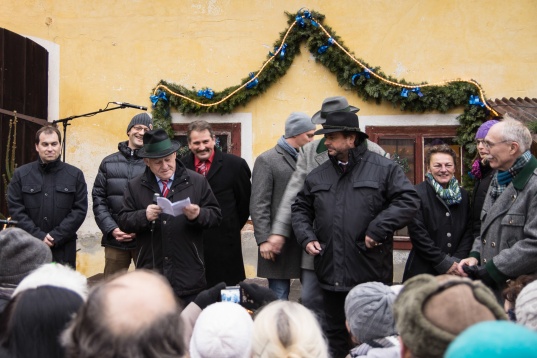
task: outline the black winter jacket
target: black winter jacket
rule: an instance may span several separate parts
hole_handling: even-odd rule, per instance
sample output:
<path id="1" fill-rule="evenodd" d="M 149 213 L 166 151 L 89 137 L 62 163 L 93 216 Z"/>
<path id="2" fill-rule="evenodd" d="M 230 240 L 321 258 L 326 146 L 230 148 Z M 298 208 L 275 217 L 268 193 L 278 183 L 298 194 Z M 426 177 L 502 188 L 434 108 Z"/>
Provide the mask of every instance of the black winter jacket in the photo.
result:
<path id="1" fill-rule="evenodd" d="M 136 268 L 154 269 L 163 274 L 169 281 L 177 296 L 185 296 L 195 294 L 206 288 L 206 282 L 203 258 L 203 242 L 202 235 L 204 229 L 216 226 L 220 223 L 222 216 L 218 203 L 205 177 L 193 171 L 186 169 L 180 161 L 176 159 L 176 172 L 167 198 L 173 203 L 190 197 L 191 204 L 200 205 L 200 215 L 194 220 L 190 222 L 184 215 L 174 216 L 162 213 L 155 223 L 153 236 L 151 232 L 151 224 L 146 217 L 146 209 L 148 205 L 152 204 L 154 193 L 160 193 L 160 189 L 154 174 L 147 167 L 144 173 L 129 182 L 125 191 L 123 206 L 119 214 L 119 226 L 128 232 L 135 232 L 137 236 L 137 249 L 139 253 L 136 264 Z"/>
<path id="2" fill-rule="evenodd" d="M 18 227 L 26 231 L 38 239 L 43 240 L 47 234 L 54 238 L 54 245 L 51 249 L 54 261 L 68 264 L 76 268 L 76 249 L 77 231 L 85 220 L 88 206 L 87 188 L 82 170 L 59 160 L 44 165 L 40 160 L 22 166 L 16 169 L 8 188 L 8 209 L 13 220 L 18 221 Z"/>
<path id="3" fill-rule="evenodd" d="M 136 245 L 135 240 L 127 242 L 120 242 L 115 239 L 112 234 L 113 230 L 118 228 L 118 214 L 123 204 L 123 194 L 128 182 L 135 177 L 143 173 L 146 167 L 145 163 L 137 154 L 138 150 L 134 150 L 128 147 L 128 141 L 118 143 L 118 152 L 112 154 L 104 158 L 99 167 L 98 173 L 95 180 L 92 192 L 93 202 L 93 211 L 96 222 L 103 234 L 101 244 L 103 246 L 116 248 L 124 250 L 135 249 Z"/>
<path id="4" fill-rule="evenodd" d="M 349 163 L 344 174 L 332 156 L 329 161 L 314 169 L 306 178 L 303 189 L 298 193 L 296 200 L 292 207 L 292 225 L 298 241 L 304 249 L 309 242 L 318 240 L 322 248 L 322 254 L 315 256 L 314 267 L 322 288 L 334 291 L 348 291 L 358 284 L 371 281 L 393 284 L 393 232 L 405 226 L 414 217 L 419 205 L 419 199 L 413 186 L 396 163 L 368 150 L 363 144 L 349 151 Z M 365 243 L 365 235 L 382 244 L 371 249 L 367 249 Z"/>
<path id="5" fill-rule="evenodd" d="M 472 235 L 471 214 L 468 193 L 461 188 L 462 199 L 461 203 L 448 206 L 436 193 L 433 187 L 427 180 L 415 186 L 421 201 L 420 209 L 408 227 L 409 235 L 413 246 L 407 261 L 403 277 L 403 281 L 422 273 L 437 275 L 446 273 L 454 263 L 468 256 L 474 240 Z"/>

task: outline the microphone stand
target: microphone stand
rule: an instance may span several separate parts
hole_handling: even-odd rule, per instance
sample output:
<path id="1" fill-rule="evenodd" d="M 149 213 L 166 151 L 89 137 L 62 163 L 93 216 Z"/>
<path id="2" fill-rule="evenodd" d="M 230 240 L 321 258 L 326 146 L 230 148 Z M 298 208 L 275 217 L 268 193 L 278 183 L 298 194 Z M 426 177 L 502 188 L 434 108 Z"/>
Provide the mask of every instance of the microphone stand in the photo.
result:
<path id="1" fill-rule="evenodd" d="M 52 121 L 52 124 L 63 123 L 63 129 L 62 152 L 62 161 L 65 162 L 66 148 L 67 125 L 71 125 L 68 122 L 74 119 L 82 117 L 89 117 L 101 113 L 114 110 L 128 108 L 124 104 L 116 107 L 108 108 L 108 105 L 113 102 L 109 102 L 105 108 L 106 109 L 100 109 L 97 111 L 92 112 L 79 115 L 72 116 L 62 119 Z"/>

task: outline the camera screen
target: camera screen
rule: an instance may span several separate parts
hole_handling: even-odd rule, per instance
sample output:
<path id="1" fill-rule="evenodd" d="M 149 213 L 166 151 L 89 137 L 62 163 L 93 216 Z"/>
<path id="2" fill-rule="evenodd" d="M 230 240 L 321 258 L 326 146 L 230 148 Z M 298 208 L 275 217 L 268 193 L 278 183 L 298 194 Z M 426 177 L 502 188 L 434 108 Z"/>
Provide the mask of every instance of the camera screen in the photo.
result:
<path id="1" fill-rule="evenodd" d="M 241 287 L 238 286 L 234 287 L 225 287 L 227 288 L 221 290 L 221 301 L 223 302 L 227 302 L 240 303 L 241 301 L 240 292 L 240 288 Z"/>

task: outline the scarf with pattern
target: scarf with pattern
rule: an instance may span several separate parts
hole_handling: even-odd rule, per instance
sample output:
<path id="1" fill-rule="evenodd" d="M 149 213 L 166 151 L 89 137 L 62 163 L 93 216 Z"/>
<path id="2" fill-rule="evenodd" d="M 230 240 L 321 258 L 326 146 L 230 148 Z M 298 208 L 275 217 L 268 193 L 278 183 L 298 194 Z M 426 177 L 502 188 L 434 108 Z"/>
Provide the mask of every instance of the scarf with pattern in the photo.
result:
<path id="1" fill-rule="evenodd" d="M 529 150 L 527 150 L 517 159 L 511 168 L 506 171 L 498 171 L 491 181 L 491 185 L 490 194 L 494 201 L 502 194 L 517 174 L 521 172 L 524 167 L 529 161 L 531 158 L 531 154 Z"/>
<path id="2" fill-rule="evenodd" d="M 436 181 L 431 173 L 427 173 L 426 177 L 429 182 L 433 187 L 437 195 L 449 206 L 456 204 L 459 204 L 462 200 L 462 196 L 459 184 L 455 176 L 452 177 L 448 184 L 447 188 L 444 189 L 440 184 Z"/>

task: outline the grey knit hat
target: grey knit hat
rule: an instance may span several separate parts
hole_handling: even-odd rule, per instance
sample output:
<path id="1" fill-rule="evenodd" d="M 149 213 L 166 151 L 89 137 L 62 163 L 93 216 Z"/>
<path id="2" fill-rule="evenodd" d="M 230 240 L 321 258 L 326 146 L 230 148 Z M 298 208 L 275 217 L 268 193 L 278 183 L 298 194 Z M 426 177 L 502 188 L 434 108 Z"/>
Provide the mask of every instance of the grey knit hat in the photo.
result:
<path id="1" fill-rule="evenodd" d="M 396 327 L 403 342 L 416 357 L 442 358 L 449 344 L 464 330 L 470 326 L 482 321 L 501 320 L 508 319 L 504 310 L 498 303 L 492 291 L 480 281 L 473 281 L 469 279 L 450 275 L 433 276 L 428 274 L 420 274 L 406 281 L 402 290 L 397 297 L 393 306 Z"/>
<path id="2" fill-rule="evenodd" d="M 516 304 L 515 309 L 517 319 L 517 323 L 521 324 L 533 330 L 537 331 L 537 280 L 530 283 L 523 288 L 519 294 L 516 300 Z"/>
<path id="3" fill-rule="evenodd" d="M 138 124 L 139 124 L 143 125 L 149 128 L 149 130 L 153 130 L 152 118 L 146 113 L 139 113 L 132 118 L 129 124 L 127 130 L 127 134 L 131 129 L 132 127 Z"/>
<path id="4" fill-rule="evenodd" d="M 45 243 L 29 234 L 24 230 L 17 228 L 8 228 L 0 232 L 0 283 L 14 284 L 18 285 L 29 273 L 43 264 L 52 262 L 52 254 L 50 249 Z"/>
<path id="5" fill-rule="evenodd" d="M 285 133 L 284 138 L 289 138 L 316 129 L 315 124 L 311 123 L 311 119 L 306 113 L 298 112 L 294 112 L 289 115 L 286 121 L 285 126 Z"/>
<path id="6" fill-rule="evenodd" d="M 372 340 L 394 335 L 397 333 L 394 320 L 392 307 L 396 297 L 395 292 L 388 286 L 379 282 L 368 282 L 356 286 L 350 291 L 345 300 L 345 315 L 352 334 L 361 344 Z"/>

